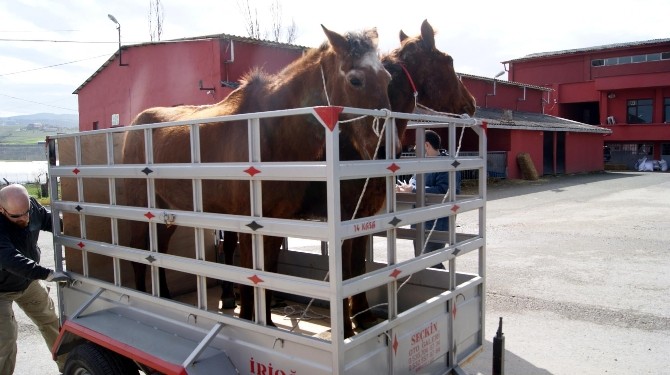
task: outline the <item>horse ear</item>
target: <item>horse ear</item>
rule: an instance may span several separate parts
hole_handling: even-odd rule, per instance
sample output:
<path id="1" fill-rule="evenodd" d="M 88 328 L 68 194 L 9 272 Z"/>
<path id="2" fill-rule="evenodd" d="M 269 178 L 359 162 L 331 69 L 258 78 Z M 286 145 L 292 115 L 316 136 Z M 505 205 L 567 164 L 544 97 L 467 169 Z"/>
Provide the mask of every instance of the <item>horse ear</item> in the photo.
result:
<path id="1" fill-rule="evenodd" d="M 432 27 L 428 22 L 427 19 L 422 22 L 421 29 L 421 35 L 424 42 L 424 43 L 431 48 L 435 48 L 435 41 L 434 37 L 435 33 Z"/>
<path id="2" fill-rule="evenodd" d="M 406 39 L 409 37 L 402 31 L 404 30 L 400 30 L 399 37 L 401 43 Z"/>
<path id="3" fill-rule="evenodd" d="M 371 28 L 373 29 L 369 29 L 365 31 L 365 36 L 370 39 L 374 46 L 375 47 L 377 47 L 378 43 L 378 32 L 376 27 Z"/>
<path id="4" fill-rule="evenodd" d="M 338 55 L 343 55 L 347 53 L 348 49 L 348 44 L 345 38 L 341 35 L 335 32 L 328 30 L 323 24 L 321 26 L 328 39 L 330 44 Z"/>

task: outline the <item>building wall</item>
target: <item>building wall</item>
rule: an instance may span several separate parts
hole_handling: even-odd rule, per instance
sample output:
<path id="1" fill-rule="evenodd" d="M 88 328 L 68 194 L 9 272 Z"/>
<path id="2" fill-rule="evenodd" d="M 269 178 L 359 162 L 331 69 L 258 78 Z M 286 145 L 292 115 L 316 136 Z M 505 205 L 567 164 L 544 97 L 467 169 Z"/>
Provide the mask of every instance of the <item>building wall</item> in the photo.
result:
<path id="1" fill-rule="evenodd" d="M 122 62 L 128 66 L 119 66 L 118 58 L 114 60 L 102 70 L 78 92 L 80 123 L 80 130 L 91 130 L 95 128 L 102 129 L 112 127 L 112 114 L 119 114 L 119 126 L 129 125 L 136 115 L 145 109 L 158 106 L 195 105 L 212 105 L 222 100 L 234 89 L 221 86 L 221 81 L 237 82 L 254 67 L 259 67 L 269 73 L 275 73 L 302 54 L 302 50 L 280 48 L 234 41 L 234 54 L 229 40 L 208 39 L 195 41 L 153 44 L 128 48 L 122 52 Z"/>
<path id="2" fill-rule="evenodd" d="M 495 94 L 494 96 L 493 80 L 478 79 L 467 77 L 463 77 L 462 82 L 476 99 L 477 106 L 488 108 L 498 108 L 509 109 L 528 112 L 541 113 L 544 105 L 543 98 L 546 98 L 547 94 L 540 90 L 527 88 L 524 93 L 523 87 L 509 84 L 505 81 L 496 80 L 495 87 Z"/>
<path id="3" fill-rule="evenodd" d="M 601 147 L 594 147 L 594 145 L 603 144 L 604 135 L 595 133 L 567 133 L 565 142 L 567 150 L 574 150 L 579 152 L 565 152 L 565 173 L 581 173 L 595 171 L 604 169 L 603 152 Z"/>
<path id="4" fill-rule="evenodd" d="M 666 41 L 657 43 L 632 44 L 625 46 L 563 53 L 558 55 L 525 59 L 509 62 L 509 79 L 533 85 L 546 85 L 555 89 L 556 93 L 546 113 L 579 121 L 584 112 L 597 108 L 599 125 L 611 129 L 613 133 L 604 139 L 606 144 L 653 145 L 654 159 L 660 159 L 662 146 L 670 143 L 670 126 L 664 116 L 664 100 L 670 97 L 670 60 L 664 60 L 614 65 L 592 66 L 593 59 L 602 59 L 670 52 L 670 44 Z M 651 124 L 627 124 L 628 100 L 653 99 L 653 110 Z M 588 148 L 589 152 L 594 152 L 592 148 Z"/>

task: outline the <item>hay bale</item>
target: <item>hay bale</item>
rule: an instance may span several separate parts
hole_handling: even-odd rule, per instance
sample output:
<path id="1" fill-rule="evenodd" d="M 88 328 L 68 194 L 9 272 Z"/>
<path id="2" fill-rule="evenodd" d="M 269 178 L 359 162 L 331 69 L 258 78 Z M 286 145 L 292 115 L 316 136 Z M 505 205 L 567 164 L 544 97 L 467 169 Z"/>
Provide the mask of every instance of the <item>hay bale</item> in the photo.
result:
<path id="1" fill-rule="evenodd" d="M 532 160 L 529 154 L 524 152 L 517 155 L 517 162 L 522 173 L 522 178 L 526 180 L 538 180 L 539 176 L 536 170 Z"/>

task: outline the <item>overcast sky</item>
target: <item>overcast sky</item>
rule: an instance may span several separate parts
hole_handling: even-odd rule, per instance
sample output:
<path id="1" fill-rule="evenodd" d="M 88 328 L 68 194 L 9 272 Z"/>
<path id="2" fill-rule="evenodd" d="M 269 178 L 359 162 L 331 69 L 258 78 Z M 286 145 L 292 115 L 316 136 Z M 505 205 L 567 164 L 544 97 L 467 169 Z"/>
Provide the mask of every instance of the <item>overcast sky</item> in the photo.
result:
<path id="1" fill-rule="evenodd" d="M 297 28 L 297 44 L 314 48 L 325 40 L 320 24 L 334 31 L 341 32 L 377 27 L 380 37 L 380 52 L 385 53 L 399 46 L 398 33 L 401 29 L 409 35 L 417 35 L 422 21 L 426 18 L 438 32 L 436 39 L 438 48 L 454 56 L 456 72 L 492 77 L 503 69 L 502 61 L 523 57 L 527 54 L 663 38 L 670 38 L 670 0 L 609 1 L 567 0 L 548 2 L 507 0 L 503 1 L 466 0 L 404 1 L 337 0 L 331 1 L 280 0 L 284 25 L 295 21 Z M 118 48 L 117 26 L 106 16 L 112 13 L 121 25 L 121 37 L 123 45 L 148 42 L 150 38 L 148 16 L 149 0 L 117 0 L 113 1 L 73 0 L 0 0 L 0 117 L 46 112 L 77 114 L 77 96 L 71 93 L 97 70 Z M 164 15 L 162 40 L 222 33 L 247 37 L 237 0 L 162 0 Z M 271 0 L 248 0 L 257 8 L 262 30 L 270 26 L 269 11 Z"/>

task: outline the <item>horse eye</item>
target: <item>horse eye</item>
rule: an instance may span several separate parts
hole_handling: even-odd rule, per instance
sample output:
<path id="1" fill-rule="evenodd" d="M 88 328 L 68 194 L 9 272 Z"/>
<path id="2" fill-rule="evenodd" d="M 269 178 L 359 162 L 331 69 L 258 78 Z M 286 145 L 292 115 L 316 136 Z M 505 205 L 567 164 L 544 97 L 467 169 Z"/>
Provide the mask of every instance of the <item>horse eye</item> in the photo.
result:
<path id="1" fill-rule="evenodd" d="M 351 77 L 349 80 L 349 82 L 352 86 L 357 87 L 362 87 L 363 85 L 363 80 L 360 79 L 356 77 Z"/>

